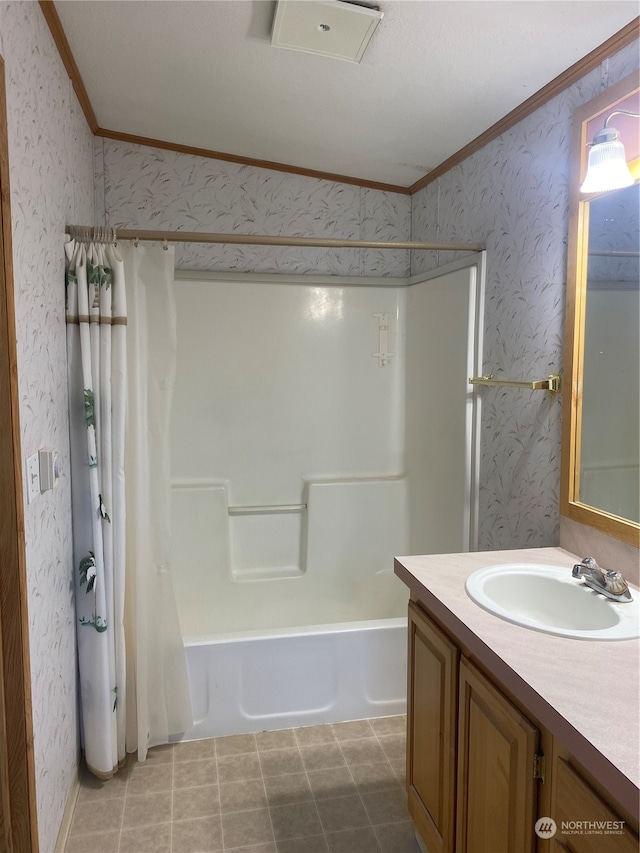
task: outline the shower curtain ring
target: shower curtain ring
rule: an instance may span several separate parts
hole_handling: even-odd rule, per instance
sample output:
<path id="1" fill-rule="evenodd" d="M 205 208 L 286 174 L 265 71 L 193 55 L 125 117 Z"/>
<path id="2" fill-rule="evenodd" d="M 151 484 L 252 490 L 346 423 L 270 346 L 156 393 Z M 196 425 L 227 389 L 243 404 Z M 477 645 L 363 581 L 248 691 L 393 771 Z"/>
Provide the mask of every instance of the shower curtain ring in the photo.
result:
<path id="1" fill-rule="evenodd" d="M 164 239 L 163 240 L 163 249 L 164 251 L 168 251 L 168 242 L 166 238 Z"/>

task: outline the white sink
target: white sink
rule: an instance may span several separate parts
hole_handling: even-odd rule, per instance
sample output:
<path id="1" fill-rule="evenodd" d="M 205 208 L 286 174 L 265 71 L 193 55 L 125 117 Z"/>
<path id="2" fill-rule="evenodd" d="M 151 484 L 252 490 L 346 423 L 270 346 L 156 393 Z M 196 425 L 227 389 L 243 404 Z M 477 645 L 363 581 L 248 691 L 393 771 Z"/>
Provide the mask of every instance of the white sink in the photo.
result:
<path id="1" fill-rule="evenodd" d="M 594 640 L 622 640 L 640 637 L 640 607 L 638 594 L 632 591 L 633 601 L 626 603 L 615 602 L 590 589 L 581 580 L 571 577 L 571 566 L 562 566 L 526 563 L 512 563 L 491 566 L 476 571 L 468 577 L 465 585 L 467 593 L 475 603 L 503 619 L 534 630 L 567 637 Z"/>

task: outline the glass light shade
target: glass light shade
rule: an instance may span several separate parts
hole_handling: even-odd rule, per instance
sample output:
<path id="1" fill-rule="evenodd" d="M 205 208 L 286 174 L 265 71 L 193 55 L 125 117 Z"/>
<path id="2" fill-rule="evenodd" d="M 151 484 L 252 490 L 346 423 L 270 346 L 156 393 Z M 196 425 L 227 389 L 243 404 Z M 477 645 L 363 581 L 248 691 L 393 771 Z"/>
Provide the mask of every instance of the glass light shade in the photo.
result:
<path id="1" fill-rule="evenodd" d="M 582 193 L 591 193 L 608 191 L 630 186 L 635 182 L 627 164 L 624 147 L 620 140 L 619 133 L 613 128 L 607 128 L 596 134 L 589 152 L 587 173 L 580 189 Z"/>

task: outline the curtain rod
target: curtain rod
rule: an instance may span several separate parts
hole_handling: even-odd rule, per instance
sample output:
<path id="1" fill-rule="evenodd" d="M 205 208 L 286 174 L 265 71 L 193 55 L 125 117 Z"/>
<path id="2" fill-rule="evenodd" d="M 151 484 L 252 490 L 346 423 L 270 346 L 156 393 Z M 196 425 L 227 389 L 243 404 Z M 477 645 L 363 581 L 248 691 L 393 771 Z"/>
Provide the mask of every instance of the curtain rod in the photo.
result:
<path id="1" fill-rule="evenodd" d="M 154 231 L 130 229 L 115 229 L 107 227 L 77 226 L 67 226 L 66 231 L 73 238 L 83 240 L 117 240 L 174 242 L 285 246 L 325 248 L 382 249 L 454 251 L 480 252 L 484 250 L 485 244 L 439 243 L 404 241 L 377 241 L 303 237 L 292 237 L 176 231 Z"/>

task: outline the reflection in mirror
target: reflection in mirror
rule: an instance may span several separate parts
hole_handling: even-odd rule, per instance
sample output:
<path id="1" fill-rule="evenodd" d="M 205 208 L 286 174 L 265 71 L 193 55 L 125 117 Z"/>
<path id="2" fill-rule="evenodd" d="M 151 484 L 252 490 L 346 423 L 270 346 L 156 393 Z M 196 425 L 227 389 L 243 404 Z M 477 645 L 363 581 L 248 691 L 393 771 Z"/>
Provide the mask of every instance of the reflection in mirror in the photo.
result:
<path id="1" fill-rule="evenodd" d="M 562 516 L 640 548 L 638 455 L 640 446 L 638 386 L 639 360 L 638 252 L 639 242 L 640 119 L 621 113 L 619 129 L 624 146 L 626 160 L 636 184 L 616 191 L 586 194 L 579 191 L 586 172 L 589 143 L 612 112 L 627 111 L 640 114 L 640 85 L 636 71 L 574 110 L 568 244 L 566 323 L 563 388 L 562 465 L 560 509 Z"/>
<path id="2" fill-rule="evenodd" d="M 640 416 L 639 277 L 640 187 L 636 185 L 595 198 L 589 202 L 588 250 L 582 380 L 581 439 L 580 443 L 578 501 L 630 521 L 640 522 Z"/>

